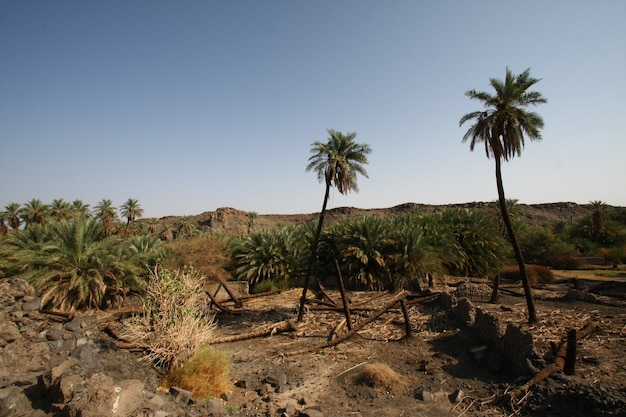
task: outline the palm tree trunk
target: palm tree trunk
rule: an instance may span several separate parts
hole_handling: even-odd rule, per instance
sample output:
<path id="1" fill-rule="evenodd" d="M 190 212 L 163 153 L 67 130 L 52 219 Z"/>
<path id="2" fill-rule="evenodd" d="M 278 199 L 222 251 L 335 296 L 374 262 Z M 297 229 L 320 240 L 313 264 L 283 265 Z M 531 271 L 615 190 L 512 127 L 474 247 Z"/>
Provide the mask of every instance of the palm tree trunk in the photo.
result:
<path id="1" fill-rule="evenodd" d="M 537 316 L 531 288 L 529 284 L 526 268 L 522 252 L 510 218 L 507 210 L 501 171 L 501 158 L 497 154 L 494 158 L 496 162 L 496 177 L 500 209 L 514 252 L 518 265 L 527 304 L 530 325 L 537 323 Z"/>
<path id="2" fill-rule="evenodd" d="M 316 260 L 317 254 L 317 250 L 322 230 L 325 213 L 329 197 L 331 183 L 327 178 L 326 183 L 326 189 L 322 208 L 319 219 L 315 237 L 311 249 L 311 256 L 309 264 L 307 268 L 303 290 L 301 297 L 297 321 L 298 323 L 302 321 L 303 317 L 307 291 L 309 284 L 313 266 Z"/>

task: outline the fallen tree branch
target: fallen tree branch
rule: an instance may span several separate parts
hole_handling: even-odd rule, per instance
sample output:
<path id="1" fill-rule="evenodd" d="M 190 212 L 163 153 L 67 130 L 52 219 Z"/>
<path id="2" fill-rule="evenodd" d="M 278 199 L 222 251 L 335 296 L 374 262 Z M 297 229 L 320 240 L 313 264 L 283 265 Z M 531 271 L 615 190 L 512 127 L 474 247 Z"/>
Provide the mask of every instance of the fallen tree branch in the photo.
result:
<path id="1" fill-rule="evenodd" d="M 210 298 L 212 304 L 214 305 L 220 310 L 226 313 L 232 314 L 236 314 L 236 312 L 224 306 L 219 302 L 217 300 L 209 291 L 205 291 L 206 295 Z"/>
<path id="2" fill-rule="evenodd" d="M 241 301 L 228 286 L 224 279 L 219 276 L 216 275 L 215 278 L 219 281 L 221 285 L 228 294 L 230 298 L 235 304 L 236 308 L 242 308 L 243 306 L 242 302 Z"/>
<path id="3" fill-rule="evenodd" d="M 274 290 L 255 294 L 251 294 L 239 297 L 239 301 L 243 301 L 251 299 L 274 295 L 282 292 L 282 290 Z M 233 300 L 229 300 L 227 301 L 231 301 Z"/>
<path id="4" fill-rule="evenodd" d="M 424 296 L 413 298 L 407 300 L 407 305 L 412 305 L 420 303 L 427 302 L 437 299 L 441 294 L 441 292 L 438 292 Z"/>
<path id="5" fill-rule="evenodd" d="M 533 386 L 558 372 L 564 370 L 567 351 L 567 342 L 563 342 L 556 352 L 554 363 L 548 365 L 541 370 L 530 380 L 525 384 L 508 393 L 509 398 L 513 401 L 517 401 L 519 398 L 523 398 Z M 590 322 L 581 329 L 576 332 L 576 340 L 580 340 L 600 330 L 599 326 Z"/>
<path id="6" fill-rule="evenodd" d="M 236 335 L 218 338 L 212 341 L 211 344 L 217 344 L 233 342 L 271 335 L 278 333 L 292 331 L 297 331 L 300 329 L 290 320 L 286 320 L 278 323 L 272 323 L 272 324 L 247 333 Z"/>
<path id="7" fill-rule="evenodd" d="M 309 348 L 285 353 L 285 355 L 290 356 L 314 352 L 325 348 L 334 346 L 350 338 L 364 327 L 376 320 L 401 300 L 405 299 L 408 294 L 406 291 L 402 291 L 384 306 L 375 312 L 372 316 L 353 326 L 353 329 L 338 337 L 323 344 Z"/>

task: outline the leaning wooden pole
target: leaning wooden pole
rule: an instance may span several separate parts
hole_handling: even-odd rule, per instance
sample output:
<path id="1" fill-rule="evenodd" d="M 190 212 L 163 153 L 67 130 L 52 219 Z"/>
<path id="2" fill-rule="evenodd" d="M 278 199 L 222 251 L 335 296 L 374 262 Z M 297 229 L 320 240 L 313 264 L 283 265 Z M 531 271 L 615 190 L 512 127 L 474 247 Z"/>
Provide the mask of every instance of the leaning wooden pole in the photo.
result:
<path id="1" fill-rule="evenodd" d="M 409 315 L 407 306 L 406 301 L 406 300 L 401 298 L 400 303 L 402 309 L 404 320 L 406 337 L 409 338 L 411 337 L 411 327 Z"/>
<path id="2" fill-rule="evenodd" d="M 287 356 L 290 356 L 314 352 L 325 348 L 334 346 L 350 338 L 364 327 L 376 320 L 383 314 L 393 307 L 397 303 L 401 300 L 405 299 L 408 293 L 406 291 L 402 291 L 385 305 L 381 309 L 377 310 L 374 314 L 363 321 L 355 325 L 352 330 L 347 332 L 341 336 L 338 337 L 325 343 L 311 348 L 288 352 L 283 353 Z"/>
<path id="3" fill-rule="evenodd" d="M 346 296 L 346 292 L 343 279 L 338 261 L 336 256 L 333 251 L 333 256 L 336 268 L 339 286 L 343 307 L 344 314 L 346 319 L 346 323 L 348 330 L 352 330 L 352 324 L 350 310 Z"/>
<path id="4" fill-rule="evenodd" d="M 228 286 L 226 282 L 220 277 L 216 275 L 216 279 L 217 279 L 228 294 L 235 304 L 236 308 L 241 308 L 243 307 L 243 303 L 241 301 Z"/>

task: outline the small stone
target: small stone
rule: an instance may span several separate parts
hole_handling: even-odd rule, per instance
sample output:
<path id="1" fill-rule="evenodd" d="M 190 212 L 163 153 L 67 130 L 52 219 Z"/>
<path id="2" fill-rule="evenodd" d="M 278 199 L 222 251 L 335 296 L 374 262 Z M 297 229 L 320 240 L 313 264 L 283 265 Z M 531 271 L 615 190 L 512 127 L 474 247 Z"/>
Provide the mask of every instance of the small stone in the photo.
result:
<path id="1" fill-rule="evenodd" d="M 80 329 L 83 322 L 81 319 L 76 318 L 74 319 L 65 325 L 66 330 L 71 331 L 73 331 L 72 332 L 77 330 Z"/>
<path id="2" fill-rule="evenodd" d="M 300 410 L 299 416 L 304 417 L 324 417 L 323 413 L 317 410 L 308 408 L 310 409 L 305 409 L 301 411 Z"/>
<path id="3" fill-rule="evenodd" d="M 225 408 L 222 402 L 218 399 L 211 399 L 208 403 L 206 407 L 206 408 L 208 415 L 215 417 L 224 417 L 228 415 L 228 413 Z"/>
<path id="4" fill-rule="evenodd" d="M 183 389 L 179 387 L 171 387 L 169 391 L 171 395 L 175 396 L 177 401 L 178 402 L 185 405 L 189 404 L 192 400 L 192 394 L 190 391 Z"/>
<path id="5" fill-rule="evenodd" d="M 46 332 L 46 339 L 52 341 L 61 340 L 63 335 L 63 331 L 60 325 L 52 327 Z"/>
<path id="6" fill-rule="evenodd" d="M 275 387 L 278 387 L 287 384 L 287 376 L 285 372 L 280 368 L 275 368 L 270 371 L 266 377 L 263 382 L 268 383 Z"/>
<path id="7" fill-rule="evenodd" d="M 23 303 L 22 306 L 22 310 L 27 311 L 35 311 L 39 310 L 39 307 L 41 303 L 41 298 L 39 297 L 35 297 L 30 300 Z"/>
<path id="8" fill-rule="evenodd" d="M 449 396 L 450 401 L 455 404 L 459 402 L 463 399 L 464 395 L 464 394 L 463 390 L 459 389 L 455 391 Z"/>
<path id="9" fill-rule="evenodd" d="M 239 387 L 240 388 L 250 388 L 251 386 L 252 385 L 250 376 L 247 376 L 242 379 L 235 382 L 235 386 Z"/>
<path id="10" fill-rule="evenodd" d="M 419 394 L 419 398 L 423 401 L 426 402 L 430 402 L 434 401 L 434 396 L 432 392 L 425 390 L 424 390 Z"/>
<path id="11" fill-rule="evenodd" d="M 148 407 L 150 410 L 154 411 L 158 410 L 165 404 L 165 400 L 159 395 L 155 395 L 147 401 Z"/>

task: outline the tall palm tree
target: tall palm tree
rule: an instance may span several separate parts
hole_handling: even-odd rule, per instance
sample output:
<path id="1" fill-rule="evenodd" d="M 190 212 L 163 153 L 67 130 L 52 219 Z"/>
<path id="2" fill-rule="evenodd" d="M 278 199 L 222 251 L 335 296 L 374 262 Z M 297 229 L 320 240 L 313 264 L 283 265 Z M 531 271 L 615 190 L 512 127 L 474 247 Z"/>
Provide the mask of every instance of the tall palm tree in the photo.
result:
<path id="1" fill-rule="evenodd" d="M 133 222 L 138 218 L 140 218 L 143 214 L 143 210 L 140 205 L 137 199 L 130 198 L 120 207 L 120 215 L 127 220 L 125 231 L 125 235 L 127 235 L 129 225 Z"/>
<path id="2" fill-rule="evenodd" d="M 96 204 L 94 212 L 95 218 L 98 219 L 103 228 L 104 232 L 104 236 L 107 237 L 111 235 L 115 229 L 115 226 L 118 219 L 117 210 L 110 199 L 102 199 Z"/>
<path id="3" fill-rule="evenodd" d="M 507 67 L 505 81 L 493 78 L 490 79 L 490 84 L 495 91 L 495 95 L 470 89 L 464 94 L 471 99 L 481 101 L 486 109 L 465 114 L 459 121 L 459 127 L 470 120 L 475 122 L 464 135 L 463 142 L 470 140 L 470 150 L 473 151 L 477 143 L 483 142 L 487 158 L 493 157 L 495 161 L 496 179 L 501 213 L 512 244 L 516 259 L 519 267 L 526 298 L 530 324 L 536 323 L 537 319 L 534 302 L 525 267 L 523 255 L 510 218 L 508 213 L 502 179 L 501 163 L 521 154 L 526 136 L 532 141 L 541 139 L 540 131 L 544 124 L 542 118 L 536 113 L 527 108 L 548 102 L 539 92 L 527 90 L 540 80 L 532 78 L 528 69 L 516 76 Z"/>
<path id="4" fill-rule="evenodd" d="M 311 250 L 311 259 L 305 279 L 297 321 L 301 321 L 303 317 L 306 295 L 312 270 L 317 254 L 317 248 L 322 230 L 325 213 L 330 193 L 330 187 L 335 186 L 340 193 L 345 195 L 351 191 L 358 192 L 357 174 L 368 177 L 364 164 L 368 163 L 367 155 L 372 152 L 368 144 L 359 144 L 354 141 L 356 134 L 355 132 L 344 134 L 334 130 L 327 130 L 329 137 L 326 143 L 316 141 L 311 146 L 311 155 L 306 171 L 316 171 L 319 181 L 325 183 L 325 194 L 316 232 Z"/>
<path id="5" fill-rule="evenodd" d="M 3 213 L 5 214 L 6 221 L 9 227 L 13 230 L 18 230 L 22 221 L 20 218 L 20 204 L 13 202 L 5 206 Z"/>
<path id="6" fill-rule="evenodd" d="M 248 226 L 247 230 L 247 234 L 249 235 L 254 225 L 255 221 L 258 216 L 258 213 L 253 211 L 249 211 L 251 212 L 247 212 Z"/>
<path id="7" fill-rule="evenodd" d="M 47 217 L 49 213 L 49 207 L 38 199 L 32 199 L 20 208 L 19 212 L 20 216 L 25 223 L 27 227 L 32 224 L 44 224 Z"/>

